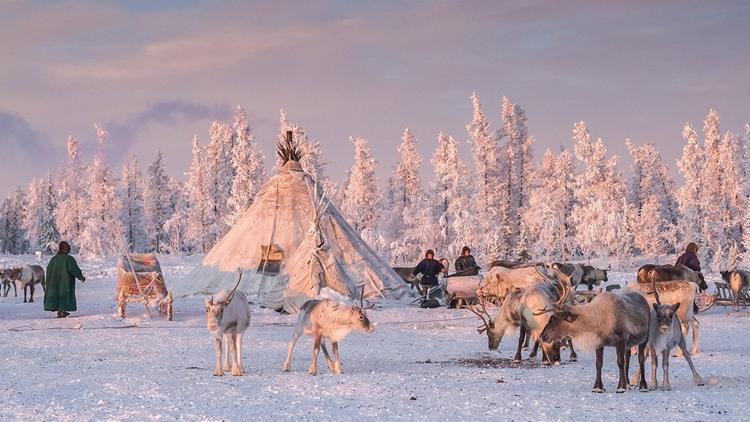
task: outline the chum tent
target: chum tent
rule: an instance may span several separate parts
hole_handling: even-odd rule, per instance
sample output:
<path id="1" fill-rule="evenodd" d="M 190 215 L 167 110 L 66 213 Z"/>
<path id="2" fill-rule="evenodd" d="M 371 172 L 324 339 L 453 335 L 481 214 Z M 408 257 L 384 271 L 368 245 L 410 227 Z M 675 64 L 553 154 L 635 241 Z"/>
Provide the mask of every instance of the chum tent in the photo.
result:
<path id="1" fill-rule="evenodd" d="M 292 143 L 291 133 L 287 133 L 286 145 L 279 145 L 279 153 L 285 161 L 276 174 L 264 184 L 250 207 L 229 231 L 211 250 L 197 269 L 174 287 L 175 296 L 204 295 L 214 294 L 225 288 L 232 288 L 236 282 L 238 268 L 242 270 L 242 280 L 239 288 L 255 303 L 273 309 L 296 313 L 304 302 L 315 297 L 326 287 L 355 300 L 362 294 L 368 299 L 390 297 L 399 298 L 407 292 L 406 284 L 361 238 L 325 196 L 323 189 L 302 168 L 299 162 L 299 152 Z"/>

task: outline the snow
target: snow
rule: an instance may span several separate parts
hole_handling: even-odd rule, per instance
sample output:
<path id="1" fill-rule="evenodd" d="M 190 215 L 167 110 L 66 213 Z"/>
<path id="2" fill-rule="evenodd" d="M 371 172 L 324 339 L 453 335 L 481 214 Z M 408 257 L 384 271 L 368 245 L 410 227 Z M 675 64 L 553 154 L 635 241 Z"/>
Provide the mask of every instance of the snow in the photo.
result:
<path id="1" fill-rule="evenodd" d="M 606 394 L 589 393 L 594 379 L 593 355 L 582 351 L 576 364 L 565 362 L 559 367 L 540 367 L 539 360 L 516 367 L 509 363 L 517 339 L 506 336 L 498 354 L 488 352 L 486 337 L 475 332 L 478 320 L 466 310 L 430 309 L 386 303 L 367 312 L 378 328 L 370 335 L 354 333 L 340 344 L 344 375 L 332 375 L 320 357 L 318 377 L 307 375 L 312 341 L 305 337 L 298 343 L 290 374 L 280 371 L 296 317 L 253 307 L 252 323 L 245 338 L 246 377 L 212 377 L 214 343 L 205 325 L 202 297 L 175 300 L 175 321 L 143 319 L 141 305 L 130 304 L 129 317 L 121 321 L 114 317 L 114 261 L 80 262 L 88 281 L 77 286 L 79 311 L 67 320 L 55 320 L 52 313 L 43 311 L 41 294 L 33 304 L 22 304 L 22 298 L 0 297 L 0 420 L 194 420 L 311 419 L 354 420 L 490 420 L 601 420 L 604 415 L 617 419 L 744 420 L 749 411 L 750 375 L 746 369 L 750 338 L 744 334 L 750 326 L 750 313 L 717 306 L 701 316 L 701 352 L 693 360 L 708 386 L 693 386 L 688 366 L 680 357 L 670 360 L 672 391 L 614 393 L 617 373 L 614 350 L 606 349 L 603 376 Z M 202 257 L 164 257 L 160 257 L 168 286 L 193 270 Z M 36 260 L 33 256 L 0 258 L 6 266 Z M 610 273 L 610 283 L 624 283 L 633 273 Z"/>

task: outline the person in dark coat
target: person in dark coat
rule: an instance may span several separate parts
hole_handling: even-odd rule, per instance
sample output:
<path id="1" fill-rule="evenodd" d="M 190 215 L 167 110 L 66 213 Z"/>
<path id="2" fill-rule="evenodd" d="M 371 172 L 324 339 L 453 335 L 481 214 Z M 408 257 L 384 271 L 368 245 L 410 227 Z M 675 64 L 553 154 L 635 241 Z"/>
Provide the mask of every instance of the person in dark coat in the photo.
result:
<path id="1" fill-rule="evenodd" d="M 64 318 L 68 316 L 69 312 L 76 311 L 77 307 L 75 293 L 75 278 L 85 282 L 85 278 L 82 273 L 75 259 L 69 255 L 70 251 L 70 246 L 67 242 L 63 241 L 59 243 L 58 252 L 50 261 L 47 266 L 46 273 L 46 287 L 44 301 L 44 308 L 46 311 L 57 312 L 57 318 Z"/>
<path id="2" fill-rule="evenodd" d="M 677 259 L 676 264 L 677 265 L 681 264 L 697 272 L 701 272 L 700 262 L 697 256 L 698 249 L 699 249 L 697 244 L 691 241 L 686 248 L 685 252 Z"/>
<path id="3" fill-rule="evenodd" d="M 438 279 L 437 275 L 442 272 L 446 271 L 446 270 L 442 263 L 434 259 L 434 250 L 429 250 L 425 253 L 425 257 L 414 269 L 411 275 L 415 276 L 421 272 L 422 276 L 420 283 L 423 285 L 434 286 L 438 284 Z"/>
<path id="4" fill-rule="evenodd" d="M 702 278 L 700 262 L 697 256 L 698 249 L 699 249 L 697 244 L 691 241 L 687 246 L 685 251 L 682 255 L 677 258 L 676 265 L 681 264 L 699 273 Z M 694 305 L 694 313 L 698 313 L 699 307 L 695 302 Z M 703 290 L 699 288 L 700 292 Z"/>
<path id="5" fill-rule="evenodd" d="M 474 258 L 471 254 L 471 250 L 468 246 L 464 246 L 462 250 L 462 255 L 456 259 L 455 264 L 456 274 L 459 274 L 463 276 L 477 275 L 479 271 L 479 268 Z"/>

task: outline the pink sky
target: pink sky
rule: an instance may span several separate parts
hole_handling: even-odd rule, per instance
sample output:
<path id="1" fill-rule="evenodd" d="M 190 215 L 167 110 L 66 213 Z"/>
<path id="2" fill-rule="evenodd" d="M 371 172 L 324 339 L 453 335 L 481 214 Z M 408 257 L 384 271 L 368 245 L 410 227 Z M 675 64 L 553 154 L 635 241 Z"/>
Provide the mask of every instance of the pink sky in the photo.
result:
<path id="1" fill-rule="evenodd" d="M 0 195 L 57 167 L 67 135 L 74 135 L 90 146 L 94 139 L 93 122 L 103 122 L 114 134 L 110 162 L 118 171 L 124 154 L 134 150 L 145 167 L 157 148 L 164 150 L 171 175 L 180 178 L 189 165 L 190 143 L 193 132 L 205 143 L 211 120 L 228 116 L 234 104 L 244 104 L 253 122 L 256 137 L 271 158 L 280 107 L 321 143 L 333 179 L 342 181 L 354 150 L 347 139 L 353 135 L 367 137 L 379 162 L 379 174 L 383 180 L 394 163 L 400 135 L 407 126 L 417 135 L 422 153 L 431 154 L 441 129 L 464 142 L 467 137 L 464 127 L 471 117 L 469 96 L 476 89 L 493 124 L 497 126 L 503 94 L 526 109 L 539 158 L 545 149 L 569 146 L 573 122 L 585 119 L 593 135 L 603 137 L 611 152 L 621 155 L 621 169 L 629 164 L 623 139 L 656 143 L 671 164 L 682 149 L 681 126 L 687 120 L 698 126 L 710 106 L 722 115 L 722 129 L 740 132 L 748 119 L 750 3 L 739 1 L 591 1 L 460 2 L 442 1 L 404 2 L 149 2 L 33 2 L 0 0 L 0 143 L 5 157 Z"/>

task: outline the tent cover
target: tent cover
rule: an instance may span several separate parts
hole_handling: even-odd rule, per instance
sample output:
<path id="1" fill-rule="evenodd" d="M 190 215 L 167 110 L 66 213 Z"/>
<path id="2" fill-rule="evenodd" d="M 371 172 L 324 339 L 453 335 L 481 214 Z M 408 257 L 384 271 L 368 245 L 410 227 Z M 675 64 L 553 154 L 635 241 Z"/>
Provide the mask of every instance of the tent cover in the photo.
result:
<path id="1" fill-rule="evenodd" d="M 387 297 L 399 298 L 407 293 L 406 284 L 361 238 L 345 220 L 338 210 L 325 198 L 323 190 L 301 167 L 298 161 L 290 160 L 280 167 L 278 173 L 263 185 L 254 202 L 227 234 L 215 245 L 198 268 L 184 280 L 173 287 L 176 296 L 216 294 L 222 288 L 231 288 L 236 284 L 237 270 L 241 269 L 243 276 L 239 289 L 246 293 L 251 301 L 273 309 L 296 313 L 304 302 L 315 297 L 326 287 L 353 299 L 358 299 L 364 288 L 364 298 L 371 299 Z"/>

